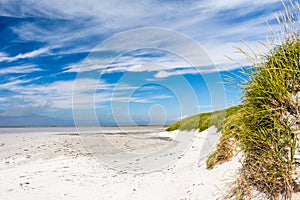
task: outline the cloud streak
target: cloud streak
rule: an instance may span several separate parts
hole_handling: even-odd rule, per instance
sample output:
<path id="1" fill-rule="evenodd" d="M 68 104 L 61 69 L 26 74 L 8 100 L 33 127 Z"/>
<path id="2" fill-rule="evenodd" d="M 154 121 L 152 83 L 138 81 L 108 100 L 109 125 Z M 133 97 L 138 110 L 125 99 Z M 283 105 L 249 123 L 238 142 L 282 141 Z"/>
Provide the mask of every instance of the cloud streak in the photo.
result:
<path id="1" fill-rule="evenodd" d="M 0 10 L 4 15 L 22 17 L 34 16 L 47 19 L 50 21 L 43 26 L 38 23 L 30 22 L 15 26 L 12 30 L 16 33 L 24 40 L 45 42 L 49 44 L 51 49 L 60 49 L 60 52 L 72 52 L 89 51 L 96 45 L 88 42 L 88 38 L 92 38 L 100 42 L 108 36 L 131 28 L 153 26 L 174 29 L 195 38 L 200 44 L 205 46 L 210 53 L 217 46 L 229 44 L 243 38 L 251 38 L 256 37 L 263 38 L 266 28 L 264 21 L 269 18 L 270 12 L 278 7 L 280 0 L 266 0 L 258 2 L 246 0 L 241 1 L 233 0 L 229 2 L 217 1 L 212 2 L 207 0 L 203 1 L 187 2 L 176 1 L 176 2 L 144 1 L 143 3 L 133 3 L 129 4 L 122 1 L 117 1 L 101 2 L 92 0 L 83 2 L 79 1 L 76 3 L 63 0 L 55 0 L 50 3 L 46 1 L 38 1 L 31 4 L 25 1 L 16 8 L 11 1 L 4 1 Z M 231 24 L 236 21 L 249 14 L 261 9 L 262 7 L 266 9 L 265 13 L 252 17 L 240 24 Z M 55 29 L 55 34 L 49 33 L 49 28 Z M 51 27 L 55 21 L 58 27 Z M 224 50 L 218 54 L 222 55 L 226 53 Z M 215 54 L 209 54 L 214 59 Z M 249 27 L 256 31 L 249 31 Z M 232 19 L 227 22 L 227 18 Z M 72 48 L 64 48 L 68 46 Z"/>
<path id="2" fill-rule="evenodd" d="M 1 57 L 0 55 L 0 62 L 10 62 L 15 61 L 20 59 L 24 59 L 33 58 L 39 56 L 43 54 L 45 54 L 49 51 L 48 48 L 39 48 L 41 49 L 34 50 L 34 51 L 22 54 L 19 54 L 15 56 L 12 57 L 4 56 Z"/>
<path id="3" fill-rule="evenodd" d="M 20 66 L 16 66 L 0 69 L 0 75 L 17 74 L 25 74 L 41 71 L 42 71 L 44 70 L 40 68 L 35 65 L 22 65 Z"/>
<path id="4" fill-rule="evenodd" d="M 55 82 L 43 85 L 39 85 L 32 83 L 35 79 L 17 79 L 0 84 L 0 90 L 8 90 L 11 94 L 7 97 L 1 97 L 0 100 L 3 101 L 10 99 L 10 100 L 2 104 L 7 112 L 1 114 L 3 115 L 7 115 L 15 112 L 20 114 L 32 110 L 27 108 L 41 108 L 35 110 L 37 112 L 42 108 L 48 109 L 71 109 L 73 105 L 72 103 L 73 99 L 74 91 L 76 88 L 76 102 L 74 102 L 78 108 L 90 108 L 91 98 L 95 96 L 95 101 L 91 102 L 97 105 L 109 102 L 128 102 L 149 103 L 161 99 L 173 98 L 172 96 L 164 95 L 154 95 L 147 97 L 142 96 L 136 97 L 130 95 L 134 95 L 129 91 L 134 91 L 140 88 L 139 87 L 119 82 L 115 89 L 115 85 L 92 79 L 77 79 L 76 81 L 81 83 L 74 88 L 74 80 L 56 81 Z M 150 86 L 149 88 L 143 88 L 143 90 L 152 90 Z M 15 110 L 11 108 L 15 106 Z"/>

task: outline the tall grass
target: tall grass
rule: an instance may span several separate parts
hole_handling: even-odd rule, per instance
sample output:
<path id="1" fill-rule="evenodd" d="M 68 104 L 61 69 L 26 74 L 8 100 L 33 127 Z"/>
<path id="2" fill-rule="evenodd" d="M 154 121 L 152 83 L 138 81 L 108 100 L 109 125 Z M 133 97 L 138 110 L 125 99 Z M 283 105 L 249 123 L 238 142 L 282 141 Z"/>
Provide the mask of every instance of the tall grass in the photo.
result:
<path id="1" fill-rule="evenodd" d="M 293 178 L 296 166 L 294 158 L 297 146 L 297 134 L 299 134 L 300 110 L 300 39 L 299 35 L 300 9 L 299 2 L 293 2 L 291 1 L 289 5 L 283 4 L 285 11 L 275 15 L 279 25 L 279 30 L 275 31 L 270 27 L 272 34 L 263 45 L 269 49 L 268 53 L 263 55 L 252 50 L 248 53 L 241 49 L 239 49 L 252 63 L 253 68 L 244 72 L 250 77 L 250 80 L 244 84 L 244 93 L 243 102 L 238 112 L 225 122 L 223 130 L 223 134 L 217 150 L 208 160 L 208 167 L 213 167 L 213 165 L 222 162 L 219 151 L 222 150 L 221 155 L 232 156 L 232 149 L 235 147 L 227 148 L 226 143 L 233 141 L 242 149 L 243 153 L 241 176 L 238 181 L 235 190 L 236 197 L 242 199 L 252 196 L 251 191 L 258 191 L 263 194 L 269 199 L 291 199 L 292 193 L 296 185 Z"/>
<path id="2" fill-rule="evenodd" d="M 278 23 L 277 29 L 270 26 L 271 34 L 262 45 L 269 50 L 266 54 L 250 49 L 250 54 L 240 48 L 237 49 L 251 62 L 251 68 L 243 71 L 244 75 L 249 76 L 249 81 L 243 83 L 244 94 L 242 104 L 227 111 L 224 122 L 224 112 L 218 112 L 213 115 L 209 113 L 193 116 L 170 126 L 168 130 L 181 129 L 197 129 L 204 130 L 210 125 L 215 125 L 222 130 L 222 135 L 216 150 L 207 160 L 207 167 L 211 168 L 232 158 L 236 154 L 237 147 L 243 152 L 242 166 L 241 173 L 231 194 L 238 199 L 250 199 L 257 194 L 262 194 L 268 199 L 291 199 L 293 191 L 300 186 L 294 181 L 295 169 L 298 167 L 295 161 L 295 154 L 300 142 L 296 139 L 300 137 L 300 38 L 299 34 L 300 16 L 300 3 L 291 1 L 288 6 L 283 2 L 284 12 L 276 13 L 275 17 Z M 232 83 L 237 84 L 232 77 Z"/>
<path id="3" fill-rule="evenodd" d="M 299 116 L 300 106 L 298 97 L 300 90 L 300 67 L 299 63 L 300 55 L 300 37 L 288 38 L 282 45 L 278 46 L 271 51 L 269 55 L 265 56 L 264 62 L 256 66 L 256 70 L 252 75 L 252 79 L 246 86 L 242 114 L 243 128 L 239 136 L 240 143 L 244 153 L 244 157 L 242 175 L 248 183 L 269 196 L 270 198 L 274 198 L 280 194 L 286 199 L 290 199 L 293 188 L 293 181 L 292 177 L 294 166 L 294 156 L 296 149 L 296 133 L 299 129 Z"/>

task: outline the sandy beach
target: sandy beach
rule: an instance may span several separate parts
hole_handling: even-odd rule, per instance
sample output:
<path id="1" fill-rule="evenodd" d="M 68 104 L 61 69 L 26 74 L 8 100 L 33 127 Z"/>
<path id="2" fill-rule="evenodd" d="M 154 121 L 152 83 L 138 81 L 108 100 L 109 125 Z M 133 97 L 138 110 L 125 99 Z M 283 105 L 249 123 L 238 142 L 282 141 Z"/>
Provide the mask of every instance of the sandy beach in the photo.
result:
<path id="1" fill-rule="evenodd" d="M 0 199 L 104 199 L 218 199 L 235 178 L 235 172 L 241 166 L 236 157 L 232 161 L 216 167 L 211 170 L 207 170 L 203 156 L 203 147 L 209 135 L 216 133 L 216 128 L 212 127 L 200 134 L 196 131 L 188 132 L 165 132 L 163 128 L 143 127 L 119 129 L 107 128 L 101 131 L 90 128 L 82 128 L 79 135 L 75 128 L 0 128 Z M 102 146 L 100 152 L 92 152 L 91 148 L 87 146 L 83 134 L 105 137 L 108 141 L 119 149 L 119 153 L 113 152 L 109 146 Z M 173 158 L 177 156 L 175 160 L 166 163 L 162 166 L 153 165 L 152 169 L 145 165 L 149 161 L 142 163 L 149 158 L 163 162 L 158 158 Z M 179 146 L 184 143 L 178 134 L 195 136 L 192 142 L 184 150 Z M 126 151 L 141 157 L 132 163 L 132 158 L 125 159 L 121 157 Z M 98 157 L 101 155 L 114 155 L 110 163 L 105 160 L 106 157 Z"/>

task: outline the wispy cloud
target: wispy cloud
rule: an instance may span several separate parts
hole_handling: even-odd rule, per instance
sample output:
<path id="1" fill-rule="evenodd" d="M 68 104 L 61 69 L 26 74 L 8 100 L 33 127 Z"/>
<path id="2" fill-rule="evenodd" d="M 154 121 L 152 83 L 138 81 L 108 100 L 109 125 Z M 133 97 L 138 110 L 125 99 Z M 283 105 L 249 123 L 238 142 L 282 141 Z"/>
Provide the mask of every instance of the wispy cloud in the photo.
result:
<path id="1" fill-rule="evenodd" d="M 281 2 L 278 0 L 266 0 L 257 2 L 248 0 L 214 1 L 178 1 L 174 2 L 146 1 L 138 3 L 127 3 L 117 0 L 106 2 L 101 2 L 92 0 L 83 2 L 77 1 L 55 0 L 50 2 L 44 1 L 37 1 L 28 6 L 29 2 L 25 1 L 17 6 L 12 2 L 6 0 L 2 2 L 0 12 L 7 16 L 28 17 L 34 16 L 50 20 L 49 22 L 41 24 L 33 22 L 24 23 L 13 27 L 13 31 L 17 34 L 24 40 L 45 42 L 49 44 L 51 49 L 60 49 L 60 52 L 69 52 L 89 51 L 96 45 L 108 36 L 131 28 L 153 26 L 174 29 L 190 36 L 206 47 L 206 51 L 211 52 L 218 46 L 229 44 L 243 38 L 251 38 L 256 37 L 263 38 L 266 28 L 263 23 L 270 15 L 270 11 L 274 11 Z M 247 22 L 231 24 L 233 23 L 254 12 L 253 16 L 247 17 Z M 256 10 L 261 10 L 262 8 L 267 10 L 258 16 L 254 15 Z M 227 51 L 222 50 L 217 54 L 223 56 Z M 213 57 L 218 56 L 213 53 L 209 55 L 215 60 L 220 60 Z M 48 30 L 50 28 L 56 30 L 54 35 Z M 57 25 L 58 30 L 52 25 L 54 21 Z M 89 42 L 89 38 L 94 38 L 94 43 Z M 254 30 L 249 32 L 249 27 Z M 224 59 L 219 63 L 224 63 Z M 225 12 L 229 14 L 224 16 Z"/>
<path id="2" fill-rule="evenodd" d="M 148 103 L 160 99 L 172 98 L 171 96 L 163 95 L 155 95 L 148 97 L 144 96 L 138 97 L 131 97 L 131 91 L 135 91 L 138 87 L 123 83 L 116 84 L 117 86 L 93 79 L 82 79 L 61 81 L 57 81 L 43 85 L 39 85 L 32 83 L 35 79 L 19 79 L 17 78 L 0 84 L 0 90 L 5 90 L 13 92 L 9 95 L 10 101 L 1 106 L 6 106 L 6 109 L 11 115 L 15 109 L 8 109 L 13 105 L 20 110 L 16 113 L 20 113 L 22 108 L 27 109 L 21 113 L 23 113 L 28 110 L 26 107 L 43 107 L 49 109 L 69 109 L 73 107 L 72 101 L 77 108 L 89 108 L 95 104 L 99 105 L 108 102 L 131 102 Z M 75 88 L 75 81 L 77 81 L 77 84 Z M 9 113 L 1 113 L 3 115 Z M 76 99 L 73 99 L 75 94 Z"/>
<path id="3" fill-rule="evenodd" d="M 113 102 L 117 102 L 134 103 L 152 103 L 158 101 L 156 100 L 170 99 L 175 98 L 175 97 L 168 95 L 163 95 L 165 94 L 159 95 L 143 96 L 137 96 L 139 97 L 133 96 L 129 96 L 122 94 L 120 95 L 113 95 L 109 100 Z"/>
<path id="4" fill-rule="evenodd" d="M 25 84 L 33 82 L 33 81 L 38 79 L 39 78 L 41 77 L 36 78 L 26 79 L 20 79 L 17 77 L 15 78 L 11 78 L 10 80 L 0 84 L 0 90 L 9 90 L 14 92 L 17 91 L 24 91 L 23 88 L 24 87 L 24 89 L 27 88 L 23 86 L 21 85 Z"/>
<path id="5" fill-rule="evenodd" d="M 224 71 L 229 71 L 240 67 L 242 66 L 232 63 L 228 64 L 229 60 L 224 61 L 225 56 L 221 59 L 216 64 L 204 50 L 202 47 L 196 45 L 196 48 L 186 42 L 180 40 L 175 38 L 177 44 L 165 44 L 158 49 L 148 49 L 146 48 L 141 50 L 130 52 L 130 54 L 125 54 L 115 58 L 113 57 L 108 58 L 99 56 L 90 56 L 93 58 L 88 58 L 81 63 L 72 64 L 64 68 L 64 73 L 73 72 L 83 72 L 96 70 L 102 73 L 129 72 L 157 72 L 154 78 L 163 78 L 176 75 L 191 74 L 203 74 Z M 119 45 L 116 45 L 115 41 L 106 45 L 110 48 L 102 47 L 99 49 L 95 49 L 95 52 L 100 51 L 109 52 L 116 51 L 123 52 L 130 51 L 130 41 L 125 41 Z M 234 58 L 242 64 L 247 65 L 244 59 L 239 59 L 239 56 Z M 173 49 L 178 52 L 178 54 L 167 52 L 163 49 Z M 226 50 L 226 46 L 221 48 Z M 159 42 L 159 39 L 154 40 Z M 218 51 L 220 47 L 219 48 L 214 51 Z M 201 65 L 194 65 L 199 64 Z"/>
<path id="6" fill-rule="evenodd" d="M 0 55 L 0 62 L 5 62 L 3 61 L 10 62 L 15 61 L 19 59 L 33 58 L 39 56 L 48 52 L 50 50 L 47 48 L 39 48 L 41 49 L 34 50 L 34 51 L 22 54 L 18 54 L 18 55 L 11 57 L 7 56 L 3 56 L 1 57 Z"/>
<path id="7" fill-rule="evenodd" d="M 227 65 L 229 64 L 225 64 L 221 65 L 205 66 L 196 67 L 198 66 L 191 68 L 193 67 L 185 68 L 178 68 L 166 70 L 161 70 L 157 72 L 154 76 L 156 78 L 166 78 L 172 76 L 179 76 L 187 74 L 206 74 L 210 73 L 226 71 L 230 71 L 242 67 L 239 65 L 235 64 Z"/>
<path id="8" fill-rule="evenodd" d="M 40 68 L 35 65 L 19 65 L 21 66 L 16 66 L 4 68 L 0 69 L 0 75 L 15 74 L 24 74 L 36 72 L 41 71 L 42 71 L 44 70 Z"/>
<path id="9" fill-rule="evenodd" d="M 206 6 L 214 10 L 215 9 L 230 9 L 234 8 L 247 7 L 251 5 L 252 6 L 261 6 L 266 4 L 275 3 L 279 1 L 277 0 L 262 0 L 258 2 L 259 1 L 245 0 L 227 0 L 226 2 L 220 0 L 212 2 L 213 1 L 206 0 L 204 4 L 206 4 Z"/>
<path id="10" fill-rule="evenodd" d="M 8 55 L 6 53 L 2 52 L 0 52 L 0 59 L 2 57 L 6 57 Z"/>

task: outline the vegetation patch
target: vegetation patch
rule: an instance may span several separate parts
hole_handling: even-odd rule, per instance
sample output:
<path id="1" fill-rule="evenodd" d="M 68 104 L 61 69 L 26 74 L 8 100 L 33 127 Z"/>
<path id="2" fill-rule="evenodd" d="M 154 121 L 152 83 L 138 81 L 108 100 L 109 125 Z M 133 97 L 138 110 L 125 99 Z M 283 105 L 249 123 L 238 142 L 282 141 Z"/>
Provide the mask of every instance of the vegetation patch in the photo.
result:
<path id="1" fill-rule="evenodd" d="M 179 129 L 184 130 L 196 129 L 197 127 L 201 131 L 207 128 L 211 125 L 215 125 L 222 131 L 222 135 L 218 145 L 216 151 L 211 154 L 207 160 L 207 168 L 213 168 L 216 164 L 220 164 L 230 159 L 234 156 L 238 148 L 242 153 L 242 167 L 240 177 L 236 182 L 236 186 L 231 194 L 238 199 L 252 199 L 254 190 L 258 194 L 262 194 L 268 199 L 291 199 L 292 193 L 300 187 L 295 180 L 295 169 L 300 167 L 295 163 L 295 155 L 297 151 L 297 144 L 300 132 L 300 38 L 299 34 L 300 14 L 300 7 L 299 2 L 290 1 L 290 6 L 283 4 L 285 12 L 280 12 L 276 17 L 280 28 L 272 33 L 268 38 L 266 43 L 261 43 L 268 49 L 268 53 L 264 54 L 250 49 L 251 55 L 243 50 L 238 48 L 251 62 L 251 68 L 242 72 L 250 78 L 243 85 L 244 93 L 241 105 L 224 111 L 218 111 L 214 113 L 206 113 L 190 117 L 174 124 L 169 127 L 169 130 Z M 223 113 L 222 117 L 219 116 Z"/>
<path id="2" fill-rule="evenodd" d="M 222 155 L 227 153 L 230 158 L 232 155 L 232 150 L 228 150 L 224 144 L 229 143 L 228 146 L 238 144 L 243 153 L 241 175 L 237 182 L 233 193 L 237 199 L 251 198 L 255 190 L 258 194 L 262 194 L 268 199 L 291 199 L 293 191 L 299 187 L 294 178 L 296 166 L 295 155 L 297 148 L 297 138 L 300 128 L 299 124 L 300 120 L 300 36 L 299 38 L 300 7 L 298 2 L 294 3 L 291 1 L 289 6 L 283 4 L 286 13 L 279 13 L 276 18 L 280 26 L 279 32 L 275 30 L 264 45 L 269 49 L 268 53 L 263 55 L 251 49 L 251 53 L 247 53 L 240 49 L 241 52 L 251 61 L 253 68 L 244 72 L 249 76 L 249 80 L 244 85 L 244 91 L 243 102 L 238 112 L 232 117 L 227 119 L 223 128 L 223 135 L 218 146 L 222 146 L 208 159 L 208 167 L 213 167 L 215 164 L 222 163 L 223 157 L 218 156 L 220 150 Z"/>
<path id="3" fill-rule="evenodd" d="M 211 126 L 216 126 L 220 131 L 222 128 L 223 124 L 226 117 L 231 115 L 236 112 L 238 106 L 219 111 L 203 113 L 188 117 L 181 120 L 172 124 L 166 129 L 167 131 L 182 130 L 188 131 L 193 130 L 197 130 L 197 128 L 200 132 L 207 129 Z"/>

